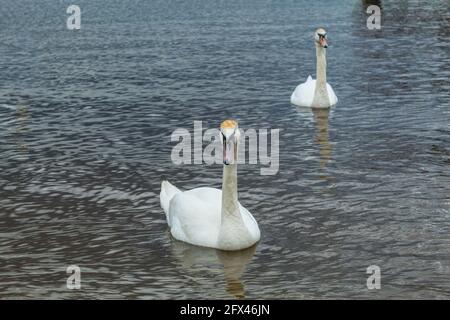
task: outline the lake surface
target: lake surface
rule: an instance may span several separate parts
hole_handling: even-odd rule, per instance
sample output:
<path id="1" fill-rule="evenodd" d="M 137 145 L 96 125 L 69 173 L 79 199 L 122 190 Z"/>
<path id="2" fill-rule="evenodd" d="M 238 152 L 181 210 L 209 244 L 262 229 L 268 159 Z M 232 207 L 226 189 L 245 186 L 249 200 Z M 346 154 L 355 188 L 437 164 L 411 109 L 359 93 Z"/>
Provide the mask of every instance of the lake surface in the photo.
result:
<path id="1" fill-rule="evenodd" d="M 259 298 L 287 299 L 352 298 L 450 298 L 450 1 L 317 1 L 105 1 L 0 1 L 0 298 L 104 299 Z M 279 168 L 277 175 L 260 175 L 261 165 L 239 165 L 239 200 L 258 220 L 263 237 L 256 247 L 234 254 L 186 245 L 171 239 L 159 201 L 160 181 L 166 178 L 183 190 L 201 186 L 221 187 L 221 165 L 174 165 L 171 160 L 171 134 L 177 127 L 193 131 L 194 120 L 202 121 L 204 129 L 217 128 L 222 120 L 230 117 L 238 120 L 241 129 L 280 129 Z M 328 79 L 340 101 L 331 110 L 313 111 L 294 107 L 288 102 L 294 87 L 315 72 L 315 50 L 312 35 L 318 25 L 328 29 Z M 371 2 L 382 6 L 382 30 L 367 30 L 365 9 Z M 71 3 L 81 6 L 81 30 L 66 30 L 67 8 Z M 68 290 L 66 284 L 68 265 L 81 267 L 81 290 Z M 376 264 L 381 270 L 381 290 L 368 290 L 366 268 Z"/>

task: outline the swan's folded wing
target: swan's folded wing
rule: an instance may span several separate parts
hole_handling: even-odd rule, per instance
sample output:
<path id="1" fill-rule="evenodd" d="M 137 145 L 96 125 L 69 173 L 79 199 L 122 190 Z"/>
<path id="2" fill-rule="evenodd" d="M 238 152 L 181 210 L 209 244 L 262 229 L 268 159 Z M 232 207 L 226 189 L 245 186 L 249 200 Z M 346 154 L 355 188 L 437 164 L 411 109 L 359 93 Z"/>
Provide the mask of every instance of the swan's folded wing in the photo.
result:
<path id="1" fill-rule="evenodd" d="M 338 100 L 338 99 L 331 86 L 327 83 L 327 89 L 329 100 L 331 105 L 333 105 L 337 104 Z"/>
<path id="2" fill-rule="evenodd" d="M 169 216 L 171 223 L 171 233 L 176 239 L 198 245 L 208 247 L 212 247 L 216 245 L 220 228 L 221 210 L 221 194 L 220 190 L 212 188 L 198 188 L 192 190 L 176 194 L 171 201 L 170 205 Z"/>
<path id="3" fill-rule="evenodd" d="M 258 239 L 255 241 L 259 241 L 260 237 L 260 230 L 257 222 L 251 213 L 244 207 L 239 203 L 239 206 L 243 221 L 247 229 L 252 235 L 253 238 Z"/>
<path id="4" fill-rule="evenodd" d="M 313 101 L 316 82 L 316 80 L 313 80 L 310 75 L 305 83 L 303 83 L 297 86 L 291 96 L 291 103 L 298 106 L 309 107 L 311 106 Z"/>
<path id="5" fill-rule="evenodd" d="M 161 184 L 160 201 L 161 206 L 163 209 L 166 215 L 166 219 L 170 227 L 171 223 L 170 220 L 168 216 L 170 204 L 171 199 L 177 194 L 181 192 L 181 191 L 170 183 L 168 181 L 164 180 Z"/>

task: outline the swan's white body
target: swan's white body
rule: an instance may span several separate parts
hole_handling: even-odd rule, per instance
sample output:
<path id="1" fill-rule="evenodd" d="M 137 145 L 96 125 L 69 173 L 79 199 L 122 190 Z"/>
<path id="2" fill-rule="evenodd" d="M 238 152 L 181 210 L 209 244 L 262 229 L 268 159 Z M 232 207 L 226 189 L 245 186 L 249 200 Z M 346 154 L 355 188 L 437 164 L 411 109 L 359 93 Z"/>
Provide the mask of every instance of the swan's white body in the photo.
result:
<path id="1" fill-rule="evenodd" d="M 178 240 L 200 246 L 214 248 L 222 250 L 240 250 L 250 247 L 260 239 L 260 231 L 257 223 L 249 211 L 237 201 L 236 164 L 224 167 L 223 191 L 215 188 L 203 187 L 183 192 L 168 182 L 163 180 L 161 187 L 160 199 L 172 236 Z"/>
<path id="2" fill-rule="evenodd" d="M 336 104 L 338 100 L 331 86 L 327 83 L 326 76 L 326 50 L 327 46 L 326 39 L 326 33 L 324 29 L 320 28 L 316 30 L 316 59 L 317 79 L 313 80 L 310 75 L 305 82 L 297 86 L 291 96 L 290 100 L 292 104 L 302 107 L 327 108 Z"/>
<path id="3" fill-rule="evenodd" d="M 316 85 L 316 80 L 309 76 L 305 82 L 297 86 L 292 94 L 290 99 L 291 103 L 298 106 L 307 107 L 313 107 L 314 96 Z M 326 89 L 328 96 L 329 106 L 334 105 L 338 102 L 337 96 L 335 95 L 334 91 L 330 85 L 326 82 Z"/>

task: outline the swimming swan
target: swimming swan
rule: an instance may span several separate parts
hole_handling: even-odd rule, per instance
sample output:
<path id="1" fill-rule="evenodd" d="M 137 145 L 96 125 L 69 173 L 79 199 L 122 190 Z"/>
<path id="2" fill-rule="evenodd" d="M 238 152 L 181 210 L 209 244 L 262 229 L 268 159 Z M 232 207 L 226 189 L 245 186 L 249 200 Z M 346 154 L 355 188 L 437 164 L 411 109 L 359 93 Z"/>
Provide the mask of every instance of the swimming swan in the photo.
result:
<path id="1" fill-rule="evenodd" d="M 313 80 L 310 75 L 305 82 L 297 86 L 291 96 L 291 103 L 298 106 L 309 107 L 327 108 L 337 103 L 338 100 L 331 86 L 326 82 L 326 55 L 327 41 L 326 31 L 322 28 L 318 28 L 315 32 L 316 58 L 317 62 L 316 66 L 317 70 L 317 80 Z"/>
<path id="2" fill-rule="evenodd" d="M 220 127 L 223 150 L 223 175 L 222 190 L 208 187 L 197 188 L 182 192 L 167 181 L 162 181 L 160 196 L 161 206 L 164 210 L 171 233 L 174 238 L 191 244 L 223 250 L 239 250 L 248 248 L 260 240 L 260 231 L 256 221 L 249 211 L 238 202 L 237 183 L 237 154 L 238 142 L 240 134 L 237 122 L 233 120 L 225 120 Z"/>

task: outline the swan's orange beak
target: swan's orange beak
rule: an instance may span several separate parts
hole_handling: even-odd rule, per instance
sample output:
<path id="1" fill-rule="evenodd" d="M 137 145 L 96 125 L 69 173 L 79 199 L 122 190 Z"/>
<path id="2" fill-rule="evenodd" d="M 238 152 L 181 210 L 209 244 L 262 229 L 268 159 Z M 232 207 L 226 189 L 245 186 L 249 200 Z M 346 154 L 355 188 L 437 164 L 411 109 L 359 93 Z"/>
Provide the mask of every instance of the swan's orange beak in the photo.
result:
<path id="1" fill-rule="evenodd" d="M 321 37 L 319 40 L 320 45 L 325 48 L 329 47 L 328 46 L 327 42 L 325 38 L 326 37 Z"/>

